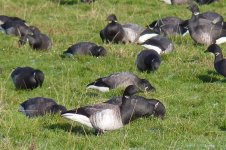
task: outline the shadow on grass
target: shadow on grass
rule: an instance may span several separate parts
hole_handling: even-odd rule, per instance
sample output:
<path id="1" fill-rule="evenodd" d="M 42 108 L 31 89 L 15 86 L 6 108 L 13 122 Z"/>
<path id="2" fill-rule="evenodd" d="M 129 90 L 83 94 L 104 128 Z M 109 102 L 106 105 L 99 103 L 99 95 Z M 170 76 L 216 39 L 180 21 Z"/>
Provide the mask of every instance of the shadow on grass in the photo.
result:
<path id="1" fill-rule="evenodd" d="M 221 82 L 226 82 L 226 80 L 222 80 L 214 76 L 218 76 L 220 74 L 214 71 L 210 70 L 206 72 L 208 73 L 203 75 L 198 75 L 197 78 L 198 78 L 204 82 L 204 83 L 208 83 Z"/>
<path id="2" fill-rule="evenodd" d="M 72 5 L 77 4 L 81 1 L 79 0 L 49 0 L 56 3 L 59 3 L 61 5 Z"/>
<path id="3" fill-rule="evenodd" d="M 53 124 L 45 127 L 48 129 L 53 130 L 60 129 L 66 131 L 64 132 L 69 132 L 74 133 L 78 135 L 85 135 L 83 136 L 88 135 L 95 135 L 94 131 L 93 133 L 92 130 L 87 130 L 81 126 L 78 126 L 74 127 L 70 124 L 68 123 L 62 124 L 56 123 L 58 124 Z"/>

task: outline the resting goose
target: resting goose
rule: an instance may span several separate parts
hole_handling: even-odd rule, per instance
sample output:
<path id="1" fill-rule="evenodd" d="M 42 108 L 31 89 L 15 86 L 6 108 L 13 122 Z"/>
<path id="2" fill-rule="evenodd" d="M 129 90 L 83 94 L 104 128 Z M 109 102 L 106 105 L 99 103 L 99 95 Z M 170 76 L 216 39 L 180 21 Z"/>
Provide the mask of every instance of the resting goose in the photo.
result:
<path id="1" fill-rule="evenodd" d="M 64 106 L 60 105 L 57 104 L 53 99 L 41 97 L 34 97 L 36 98 L 31 98 L 27 100 L 20 104 L 20 106 L 19 111 L 23 113 L 25 115 L 29 117 L 43 116 L 44 115 L 48 113 L 53 114 L 57 113 L 58 112 L 62 112 L 66 111 L 66 108 Z"/>
<path id="2" fill-rule="evenodd" d="M 129 72 L 121 72 L 119 73 L 115 73 L 110 75 L 106 77 L 104 77 L 97 79 L 93 82 L 87 85 L 87 89 L 96 89 L 102 92 L 107 92 L 111 89 L 113 89 L 119 87 L 126 87 L 130 85 L 134 85 L 138 86 L 141 90 L 145 91 L 149 91 L 150 92 L 155 90 L 155 88 L 151 85 L 149 81 L 145 79 L 141 79 L 134 74 Z"/>
<path id="3" fill-rule="evenodd" d="M 41 87 L 44 81 L 44 74 L 41 70 L 30 68 L 32 67 L 18 67 L 11 73 L 11 77 L 16 88 L 17 89 L 33 89 L 38 87 L 39 86 Z"/>
<path id="4" fill-rule="evenodd" d="M 157 31 L 161 34 L 165 36 L 176 35 L 183 35 L 183 36 L 187 34 L 188 32 L 188 30 L 187 26 L 180 25 L 185 21 L 177 17 L 164 17 L 166 18 L 162 18 L 158 20 L 153 21 L 148 27 L 153 29 L 153 30 Z"/>

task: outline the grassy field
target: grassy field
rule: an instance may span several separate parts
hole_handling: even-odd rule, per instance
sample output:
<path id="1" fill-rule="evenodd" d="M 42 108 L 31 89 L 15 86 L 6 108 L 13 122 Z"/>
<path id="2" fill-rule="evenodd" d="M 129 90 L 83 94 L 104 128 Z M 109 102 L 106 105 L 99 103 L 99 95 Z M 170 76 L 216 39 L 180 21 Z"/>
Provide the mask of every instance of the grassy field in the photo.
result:
<path id="1" fill-rule="evenodd" d="M 25 0 L 21 1 L 15 0 L 0 0 L 0 14 L 19 17 L 25 19 L 29 24 L 39 27 L 41 31 L 52 38 L 53 46 L 50 51 L 34 51 L 27 45 L 23 47 L 18 46 L 18 37 L 8 36 L 0 33 L 0 73 L 0 149 L 41 149 L 55 150 L 66 149 L 142 149 L 198 149 L 226 149 L 226 81 L 223 76 L 216 74 L 213 65 L 213 55 L 204 53 L 207 46 L 195 45 L 189 35 L 182 37 L 170 37 L 176 46 L 173 53 L 162 56 L 162 64 L 156 72 L 148 74 L 139 72 L 134 63 L 137 55 L 143 48 L 136 44 L 121 45 L 103 44 L 99 36 L 99 31 L 106 25 L 105 18 L 111 13 L 115 13 L 121 23 L 133 22 L 145 26 L 154 20 L 167 16 L 177 16 L 183 19 L 191 18 L 191 13 L 183 6 L 173 6 L 167 5 L 157 0 L 98 0 L 92 4 L 85 4 L 72 0 L 61 1 L 57 0 Z M 97 91 L 84 89 L 86 85 L 97 78 L 121 71 L 130 71 L 143 78 L 147 78 L 156 88 L 156 93 L 140 93 L 139 95 L 149 98 L 155 98 L 161 100 L 166 107 L 167 113 L 164 121 L 153 118 L 141 118 L 116 131 L 108 132 L 102 136 L 96 137 L 91 129 L 63 118 L 58 115 L 41 117 L 30 119 L 18 112 L 19 104 L 31 97 L 41 96 L 52 98 L 69 109 L 77 107 L 104 101 L 114 96 L 122 95 L 123 89 L 112 90 L 108 93 L 101 93 Z M 38 88 L 31 91 L 19 91 L 15 89 L 10 77 L 11 71 L 18 66 L 29 66 L 41 69 L 45 74 L 45 80 L 42 88 Z M 71 58 L 61 58 L 60 54 L 71 45 L 83 41 L 90 41 L 104 46 L 108 52 L 108 56 L 101 58 L 96 58 L 88 56 L 78 56 Z M 221 13 L 226 20 L 226 0 L 222 0 L 215 4 L 200 6 L 202 12 L 209 10 Z M 226 57 L 226 44 L 221 44 L 223 51 Z"/>

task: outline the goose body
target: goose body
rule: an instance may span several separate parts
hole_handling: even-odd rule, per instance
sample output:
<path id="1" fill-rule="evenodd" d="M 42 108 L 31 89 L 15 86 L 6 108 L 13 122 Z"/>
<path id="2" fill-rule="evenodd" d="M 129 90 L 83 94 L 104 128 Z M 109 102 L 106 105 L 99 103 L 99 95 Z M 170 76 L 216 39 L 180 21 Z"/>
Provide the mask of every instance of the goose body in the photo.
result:
<path id="1" fill-rule="evenodd" d="M 218 43 L 223 43 L 224 35 L 221 34 L 225 31 L 223 31 L 224 24 L 222 16 L 216 13 L 207 12 L 202 14 L 200 14 L 198 6 L 194 4 L 188 6 L 192 13 L 192 18 L 190 19 L 188 24 L 189 32 L 193 40 L 198 43 L 203 44 L 209 45 L 217 42 L 218 41 L 220 42 Z M 218 40 L 221 39 L 220 41 Z"/>
<path id="2" fill-rule="evenodd" d="M 54 114 L 54 113 L 66 111 L 66 108 L 64 106 L 60 105 L 57 104 L 53 99 L 41 97 L 36 97 L 27 100 L 20 104 L 20 106 L 19 111 L 26 115 L 26 116 L 31 117 L 42 116 L 48 113 Z"/>
<path id="3" fill-rule="evenodd" d="M 23 36 L 28 34 L 32 34 L 32 32 L 29 27 L 25 24 L 26 23 L 20 20 L 11 20 L 4 22 L 1 26 L 1 30 L 3 30 L 5 34 L 19 36 Z"/>
<path id="4" fill-rule="evenodd" d="M 131 85 L 126 88 L 122 97 L 121 103 L 116 105 L 115 104 L 111 104 L 108 102 L 82 107 L 62 113 L 62 116 L 67 118 L 81 123 L 87 126 L 95 129 L 95 130 L 99 132 L 99 131 L 103 132 L 107 130 L 115 130 L 120 128 L 127 124 L 131 121 L 142 116 L 147 113 L 141 113 L 138 111 L 143 111 L 142 109 L 138 110 L 139 109 L 134 109 L 136 106 L 136 104 L 132 103 L 131 99 L 132 98 L 130 97 L 139 91 L 136 86 L 132 85 Z M 139 102 L 139 100 L 136 101 Z M 136 110 L 135 112 L 133 111 Z"/>
<path id="5" fill-rule="evenodd" d="M 40 32 L 39 29 L 35 28 L 35 30 L 33 27 L 32 32 L 32 34 L 26 34 L 25 36 L 21 36 L 19 40 L 19 44 L 22 45 L 26 44 L 28 42 L 31 48 L 35 49 L 36 50 L 47 50 L 51 49 L 52 45 L 52 41 L 51 40 L 47 35 Z"/>
<path id="6" fill-rule="evenodd" d="M 214 63 L 214 67 L 217 72 L 225 77 L 226 77 L 226 59 L 224 58 L 223 57 L 222 51 L 220 47 L 216 44 L 213 44 L 209 46 L 205 52 L 210 52 L 214 54 L 215 56 Z"/>
<path id="7" fill-rule="evenodd" d="M 103 42 L 110 43 L 118 43 L 122 42 L 124 35 L 124 31 L 122 26 L 119 22 L 118 24 L 117 17 L 113 14 L 112 14 L 107 17 L 106 21 L 109 21 L 109 23 L 104 29 L 100 31 L 100 36 Z"/>
<path id="8" fill-rule="evenodd" d="M 124 42 L 122 43 L 136 43 L 138 39 L 139 38 L 141 33 L 145 30 L 145 28 L 140 26 L 136 24 L 131 23 L 127 23 L 127 24 L 122 25 L 124 32 L 124 37 L 122 41 Z"/>
<path id="9" fill-rule="evenodd" d="M 154 71 L 158 69 L 161 63 L 161 58 L 159 54 L 154 50 L 150 49 L 145 49 L 147 50 L 142 50 L 137 56 L 136 63 L 136 67 L 137 65 L 138 70 L 143 71 L 148 71 L 146 72 Z"/>
<path id="10" fill-rule="evenodd" d="M 160 36 L 162 35 L 158 35 L 158 36 L 153 37 L 147 40 L 141 44 L 144 47 L 148 49 L 150 49 L 154 50 L 159 54 L 169 53 L 173 51 L 173 47 L 174 47 L 172 42 L 166 37 Z"/>
<path id="11" fill-rule="evenodd" d="M 141 89 L 147 91 L 152 91 L 156 89 L 151 85 L 149 81 L 145 79 L 141 79 L 134 74 L 129 72 L 119 72 L 121 73 L 116 73 L 109 75 L 110 76 L 100 78 L 89 84 L 87 86 L 88 89 L 96 89 L 103 92 L 107 92 L 111 89 L 113 89 L 119 87 L 126 87 L 130 85 L 135 85 L 139 87 Z"/>
<path id="12" fill-rule="evenodd" d="M 81 43 L 77 43 L 71 46 L 67 49 L 68 50 L 63 53 L 66 55 L 70 55 L 68 56 L 75 55 L 90 55 L 98 57 L 99 56 L 105 56 L 107 52 L 106 51 L 102 46 L 99 46 L 94 43 L 88 42 L 79 42 Z"/>
<path id="13" fill-rule="evenodd" d="M 187 34 L 188 33 L 188 29 L 187 26 L 182 26 L 181 24 L 185 21 L 177 17 L 164 17 L 166 18 L 162 18 L 158 20 L 152 22 L 149 26 L 149 28 L 153 28 L 152 29 L 157 31 L 161 34 L 165 36 L 174 35 L 183 35 L 183 36 Z"/>
<path id="14" fill-rule="evenodd" d="M 16 88 L 17 89 L 33 89 L 38 87 L 39 86 L 41 87 L 44 81 L 44 75 L 42 71 L 37 69 L 34 69 L 30 67 L 18 67 L 11 73 L 11 77 Z"/>

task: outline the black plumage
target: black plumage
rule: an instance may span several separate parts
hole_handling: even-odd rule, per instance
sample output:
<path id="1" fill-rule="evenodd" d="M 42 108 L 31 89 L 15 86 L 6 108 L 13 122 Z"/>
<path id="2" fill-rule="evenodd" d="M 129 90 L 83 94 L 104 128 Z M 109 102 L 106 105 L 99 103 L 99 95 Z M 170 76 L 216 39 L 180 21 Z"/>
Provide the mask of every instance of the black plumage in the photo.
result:
<path id="1" fill-rule="evenodd" d="M 161 63 L 161 58 L 159 54 L 154 50 L 146 49 L 147 50 L 142 50 L 137 56 L 136 63 L 136 67 L 137 65 L 138 70 L 142 71 L 146 71 L 148 72 L 152 71 L 156 71 L 159 67 Z"/>
<path id="2" fill-rule="evenodd" d="M 220 47 L 216 44 L 213 44 L 209 46 L 205 52 L 210 52 L 214 54 L 215 56 L 214 63 L 214 67 L 217 72 L 225 77 L 226 77 L 226 59 L 224 58 L 223 57 L 222 51 Z"/>
<path id="3" fill-rule="evenodd" d="M 89 42 L 80 42 L 78 43 L 77 43 L 69 47 L 64 53 L 66 55 L 72 56 L 73 55 L 91 55 L 97 57 L 101 56 L 105 56 L 107 52 L 105 48 L 101 46 L 96 45 L 95 43 Z"/>
<path id="4" fill-rule="evenodd" d="M 27 100 L 20 104 L 20 106 L 19 111 L 25 114 L 26 116 L 31 117 L 42 116 L 48 113 L 50 114 L 54 114 L 58 112 L 62 112 L 66 111 L 66 108 L 64 106 L 60 105 L 57 104 L 53 99 L 41 97 L 34 97 L 36 98 L 31 98 Z"/>
<path id="5" fill-rule="evenodd" d="M 16 88 L 17 89 L 33 89 L 38 87 L 39 86 L 41 87 L 44 81 L 44 74 L 41 70 L 30 68 L 32 67 L 18 67 L 11 73 L 11 77 Z"/>

